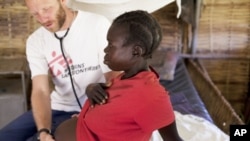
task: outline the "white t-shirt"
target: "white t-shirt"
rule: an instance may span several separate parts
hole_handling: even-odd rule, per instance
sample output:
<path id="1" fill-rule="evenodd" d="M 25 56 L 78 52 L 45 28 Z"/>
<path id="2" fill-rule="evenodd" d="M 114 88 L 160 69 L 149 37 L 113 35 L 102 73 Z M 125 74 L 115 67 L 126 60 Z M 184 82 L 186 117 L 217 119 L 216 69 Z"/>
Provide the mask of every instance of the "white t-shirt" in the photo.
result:
<path id="1" fill-rule="evenodd" d="M 110 23 L 104 16 L 98 15 L 91 13 L 80 11 L 79 10 L 77 16 L 73 22 L 67 35 L 63 40 L 63 48 L 67 59 L 69 63 L 70 69 L 73 76 L 74 85 L 79 99 L 82 105 L 87 98 L 85 91 L 86 86 L 90 83 L 95 82 L 104 82 L 105 80 L 103 73 L 110 71 L 110 69 L 103 63 L 104 57 L 104 49 L 107 45 L 106 36 Z M 52 109 L 56 110 L 71 111 L 80 111 L 79 105 L 78 105 L 75 97 L 73 91 L 66 63 L 63 57 L 60 45 L 60 41 L 50 32 L 43 27 L 41 27 L 30 35 L 27 41 L 26 53 L 29 64 L 31 71 L 32 78 L 37 75 L 48 74 L 48 71 L 52 72 L 52 80 L 55 84 L 55 88 L 51 95 Z M 61 38 L 66 32 L 66 30 L 55 33 Z"/>

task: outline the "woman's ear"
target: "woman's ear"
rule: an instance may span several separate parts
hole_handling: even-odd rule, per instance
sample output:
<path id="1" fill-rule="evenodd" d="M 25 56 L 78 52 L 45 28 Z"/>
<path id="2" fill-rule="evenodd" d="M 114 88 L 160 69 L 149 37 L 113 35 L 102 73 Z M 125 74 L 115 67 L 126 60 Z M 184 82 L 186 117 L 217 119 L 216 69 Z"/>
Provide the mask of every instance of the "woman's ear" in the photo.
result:
<path id="1" fill-rule="evenodd" d="M 135 46 L 133 46 L 133 52 L 132 52 L 134 56 L 142 56 L 144 53 L 144 51 L 142 47 L 137 45 Z"/>

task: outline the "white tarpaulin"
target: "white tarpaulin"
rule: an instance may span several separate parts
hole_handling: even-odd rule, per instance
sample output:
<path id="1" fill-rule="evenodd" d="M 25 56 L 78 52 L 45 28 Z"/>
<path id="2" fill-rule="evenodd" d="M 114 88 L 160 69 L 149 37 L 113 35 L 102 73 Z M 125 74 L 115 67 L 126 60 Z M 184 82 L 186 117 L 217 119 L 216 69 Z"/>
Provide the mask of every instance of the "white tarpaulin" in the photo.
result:
<path id="1" fill-rule="evenodd" d="M 176 123 L 178 131 L 180 135 L 184 141 L 228 141 L 230 140 L 229 136 L 220 129 L 217 126 L 203 118 L 193 115 L 190 114 L 184 115 L 176 111 L 175 110 Z M 153 136 L 152 136 L 150 141 L 163 141 L 158 131 L 154 131 Z"/>
<path id="2" fill-rule="evenodd" d="M 179 17 L 181 13 L 181 0 L 68 0 L 68 6 L 74 9 L 78 9 L 86 11 L 88 11 L 100 14 L 105 16 L 110 20 L 112 21 L 114 18 L 123 13 L 127 11 L 136 10 L 145 10 L 151 13 L 171 3 L 176 1 L 178 8 L 177 18 L 179 18 Z"/>

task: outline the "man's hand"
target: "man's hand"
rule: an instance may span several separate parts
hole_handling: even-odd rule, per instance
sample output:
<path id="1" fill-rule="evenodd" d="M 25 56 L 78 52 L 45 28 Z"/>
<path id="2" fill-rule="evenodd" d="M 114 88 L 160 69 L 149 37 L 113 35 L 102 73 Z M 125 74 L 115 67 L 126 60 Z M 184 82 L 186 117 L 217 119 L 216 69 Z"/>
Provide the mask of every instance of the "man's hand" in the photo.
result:
<path id="1" fill-rule="evenodd" d="M 45 133 L 41 133 L 40 136 L 40 141 L 55 141 L 53 137 L 52 136 L 52 135 Z"/>
<path id="2" fill-rule="evenodd" d="M 86 93 L 90 102 L 92 108 L 96 104 L 101 104 L 99 105 L 105 104 L 108 98 L 108 95 L 106 91 L 104 90 L 107 88 L 112 84 L 110 83 L 111 84 L 101 83 L 91 83 L 93 84 L 89 84 L 86 89 Z"/>
<path id="3" fill-rule="evenodd" d="M 79 116 L 79 114 L 74 114 L 70 117 L 73 118 L 78 118 Z"/>

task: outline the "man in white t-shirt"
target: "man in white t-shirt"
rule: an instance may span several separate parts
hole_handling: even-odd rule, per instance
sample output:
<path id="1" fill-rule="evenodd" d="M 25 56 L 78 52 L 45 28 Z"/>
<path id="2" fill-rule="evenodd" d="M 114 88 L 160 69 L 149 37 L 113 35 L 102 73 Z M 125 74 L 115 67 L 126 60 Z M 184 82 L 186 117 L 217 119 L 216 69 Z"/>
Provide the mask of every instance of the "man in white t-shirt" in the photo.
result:
<path id="1" fill-rule="evenodd" d="M 84 93 L 89 83 L 106 82 L 119 73 L 117 72 L 112 72 L 107 66 L 103 64 L 104 54 L 104 49 L 107 45 L 106 36 L 110 23 L 107 19 L 102 16 L 91 13 L 80 11 L 74 11 L 66 6 L 66 0 L 25 0 L 28 9 L 33 16 L 42 26 L 29 36 L 26 47 L 26 53 L 32 77 L 32 93 L 31 97 L 32 111 L 28 111 L 0 130 L 0 141 L 17 141 L 32 140 L 37 138 L 42 141 L 54 141 L 52 136 L 55 129 L 61 122 L 69 118 L 74 114 L 78 114 L 84 102 L 89 98 L 93 105 L 105 103 L 105 95 L 98 95 L 98 91 L 103 89 L 98 85 L 88 89 L 88 94 Z M 49 76 L 51 75 L 54 87 L 51 93 L 49 83 Z"/>

